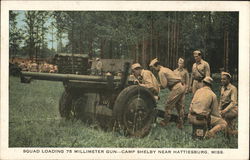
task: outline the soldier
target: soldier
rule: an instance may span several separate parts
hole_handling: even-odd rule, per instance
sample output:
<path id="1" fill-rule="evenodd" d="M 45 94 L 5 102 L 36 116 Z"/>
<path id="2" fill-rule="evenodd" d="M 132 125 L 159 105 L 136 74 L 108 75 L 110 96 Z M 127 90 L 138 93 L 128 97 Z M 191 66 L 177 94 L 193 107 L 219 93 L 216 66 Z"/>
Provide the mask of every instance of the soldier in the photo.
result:
<path id="1" fill-rule="evenodd" d="M 19 64 L 19 68 L 20 67 L 22 71 L 27 71 L 27 67 L 24 61 L 23 61 Z"/>
<path id="2" fill-rule="evenodd" d="M 160 90 L 158 81 L 157 80 L 151 71 L 147 70 L 144 70 L 139 63 L 136 63 L 131 66 L 131 67 L 133 75 L 136 79 L 140 86 L 142 86 L 149 89 L 155 96 L 156 99 L 158 99 L 158 95 Z"/>
<path id="3" fill-rule="evenodd" d="M 55 73 L 54 66 L 55 65 L 49 64 L 49 73 Z"/>
<path id="4" fill-rule="evenodd" d="M 190 105 L 189 122 L 194 125 L 199 125 L 197 124 L 211 126 L 214 127 L 205 133 L 205 138 L 210 138 L 214 137 L 217 132 L 222 130 L 226 128 L 227 124 L 228 123 L 224 120 L 223 120 L 219 112 L 217 97 L 211 88 L 212 86 L 213 79 L 210 77 L 205 77 L 203 80 L 203 87 L 199 89 L 195 92 L 194 96 Z M 206 124 L 201 122 L 205 122 L 203 121 L 207 122 Z"/>
<path id="5" fill-rule="evenodd" d="M 27 71 L 30 71 L 31 69 L 31 65 L 32 61 L 31 60 L 27 60 L 29 61 L 26 61 Z"/>
<path id="6" fill-rule="evenodd" d="M 189 75 L 188 71 L 184 68 L 184 59 L 180 58 L 178 60 L 178 68 L 174 70 L 174 73 L 179 76 L 181 77 L 181 81 L 183 85 L 185 88 L 185 92 L 186 94 L 188 92 L 189 88 Z M 183 103 L 183 108 L 184 114 L 185 116 L 185 110 L 184 103 Z M 184 102 L 185 102 L 185 94 L 184 94 L 183 98 L 183 102 Z"/>
<path id="7" fill-rule="evenodd" d="M 57 73 L 58 73 L 58 66 L 56 65 L 54 65 L 54 72 Z"/>
<path id="8" fill-rule="evenodd" d="M 202 59 L 201 54 L 202 53 L 198 50 L 197 50 L 193 52 L 193 56 L 194 56 L 196 62 L 194 63 L 192 67 L 192 71 L 190 85 L 190 91 L 192 85 L 192 91 L 193 95 L 195 94 L 196 90 L 202 87 L 202 81 L 206 76 L 210 76 L 210 67 L 208 63 Z"/>
<path id="9" fill-rule="evenodd" d="M 49 64 L 46 62 L 45 61 L 44 68 L 44 72 L 48 73 L 50 70 Z"/>
<path id="10" fill-rule="evenodd" d="M 100 59 L 101 58 L 96 58 L 97 63 L 96 64 L 96 69 L 95 67 L 97 74 L 97 75 L 101 75 L 102 73 L 102 63 Z"/>
<path id="11" fill-rule="evenodd" d="M 159 77 L 162 88 L 169 88 L 170 92 L 168 97 L 167 98 L 166 102 L 164 120 L 163 120 L 159 123 L 163 126 L 166 126 L 169 122 L 171 118 L 171 112 L 173 109 L 175 107 L 178 113 L 178 122 L 177 127 L 181 129 L 183 128 L 183 120 L 184 116 L 183 105 L 183 97 L 185 93 L 185 89 L 181 82 L 181 78 L 174 73 L 173 71 L 168 68 L 161 66 L 157 58 L 156 58 L 151 61 L 149 66 L 151 67 L 158 72 Z"/>
<path id="12" fill-rule="evenodd" d="M 33 72 L 38 72 L 38 66 L 36 62 L 34 61 L 33 60 L 30 66 L 30 71 Z"/>
<path id="13" fill-rule="evenodd" d="M 180 58 L 178 60 L 178 68 L 174 70 L 174 73 L 177 75 L 181 77 L 181 81 L 185 88 L 186 88 L 186 92 L 188 91 L 189 87 L 189 75 L 188 71 L 184 68 L 184 59 Z"/>
<path id="14" fill-rule="evenodd" d="M 221 80 L 222 86 L 221 90 L 220 101 L 219 105 L 221 116 L 225 119 L 228 124 L 227 131 L 228 134 L 237 134 L 238 132 L 237 130 L 233 130 L 234 128 L 234 121 L 238 115 L 237 96 L 237 88 L 233 85 L 230 82 L 232 77 L 229 73 L 225 72 L 222 72 L 221 75 Z"/>

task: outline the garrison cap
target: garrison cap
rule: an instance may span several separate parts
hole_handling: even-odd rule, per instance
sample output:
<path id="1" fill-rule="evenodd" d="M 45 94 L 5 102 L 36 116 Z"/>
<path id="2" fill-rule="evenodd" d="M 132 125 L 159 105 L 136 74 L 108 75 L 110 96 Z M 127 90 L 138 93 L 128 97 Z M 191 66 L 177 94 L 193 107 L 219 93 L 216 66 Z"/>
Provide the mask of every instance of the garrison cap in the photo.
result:
<path id="1" fill-rule="evenodd" d="M 201 55 L 201 51 L 197 50 L 196 49 L 193 53 L 193 55 Z"/>
<path id="2" fill-rule="evenodd" d="M 206 76 L 203 80 L 205 82 L 211 85 L 212 85 L 213 80 L 210 76 Z"/>
<path id="3" fill-rule="evenodd" d="M 184 59 L 183 58 L 179 58 L 178 61 L 178 63 L 184 63 Z"/>
<path id="4" fill-rule="evenodd" d="M 232 76 L 227 72 L 221 72 L 221 75 L 226 75 L 231 79 Z"/>
<path id="5" fill-rule="evenodd" d="M 157 58 L 156 58 L 152 60 L 151 61 L 149 65 L 150 67 L 154 66 L 155 63 L 159 62 Z"/>
<path id="6" fill-rule="evenodd" d="M 134 63 L 131 67 L 132 70 L 139 68 L 142 68 L 140 64 L 138 63 Z"/>

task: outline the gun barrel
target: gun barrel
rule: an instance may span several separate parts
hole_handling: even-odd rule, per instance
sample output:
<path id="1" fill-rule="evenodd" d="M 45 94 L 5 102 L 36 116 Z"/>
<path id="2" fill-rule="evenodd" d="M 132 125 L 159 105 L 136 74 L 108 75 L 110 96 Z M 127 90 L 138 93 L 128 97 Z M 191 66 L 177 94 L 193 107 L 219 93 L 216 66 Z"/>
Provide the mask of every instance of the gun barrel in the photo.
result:
<path id="1" fill-rule="evenodd" d="M 30 72 L 21 72 L 21 76 L 26 77 L 31 77 L 32 79 L 41 80 L 58 81 L 67 81 L 71 80 L 86 81 L 104 82 L 107 82 L 107 76 L 100 76 L 86 75 L 82 75 L 66 74 L 62 74 L 48 73 Z M 121 81 L 121 78 L 116 76 L 114 78 L 114 82 L 118 82 Z"/>

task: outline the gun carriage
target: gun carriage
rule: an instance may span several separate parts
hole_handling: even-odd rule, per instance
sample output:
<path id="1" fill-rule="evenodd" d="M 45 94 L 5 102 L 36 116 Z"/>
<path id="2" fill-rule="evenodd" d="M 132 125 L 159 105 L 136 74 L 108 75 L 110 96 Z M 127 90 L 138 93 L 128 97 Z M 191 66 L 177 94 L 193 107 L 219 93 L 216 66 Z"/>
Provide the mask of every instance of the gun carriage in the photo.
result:
<path id="1" fill-rule="evenodd" d="M 132 80 L 129 79 L 129 73 L 130 63 L 125 63 L 122 75 L 121 77 L 111 75 L 105 76 L 84 75 L 66 74 L 45 73 L 31 72 L 21 72 L 21 83 L 29 83 L 33 80 L 38 80 L 59 81 L 63 83 L 65 89 L 60 98 L 59 103 L 59 110 L 61 117 L 68 119 L 80 119 L 86 122 L 99 122 L 108 129 L 123 129 L 128 135 L 136 137 L 142 137 L 148 134 L 151 128 L 151 126 L 156 116 L 156 102 L 152 93 L 147 89 L 138 85 L 134 85 Z"/>

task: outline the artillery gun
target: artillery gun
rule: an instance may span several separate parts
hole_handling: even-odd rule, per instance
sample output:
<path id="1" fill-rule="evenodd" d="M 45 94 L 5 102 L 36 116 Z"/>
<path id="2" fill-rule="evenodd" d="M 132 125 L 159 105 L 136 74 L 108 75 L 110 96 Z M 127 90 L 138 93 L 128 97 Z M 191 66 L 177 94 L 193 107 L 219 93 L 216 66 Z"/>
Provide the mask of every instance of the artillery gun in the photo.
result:
<path id="1" fill-rule="evenodd" d="M 74 118 L 84 120 L 82 121 L 91 122 L 95 121 L 105 124 L 106 128 L 121 129 L 125 131 L 128 135 L 136 137 L 143 137 L 148 134 L 155 119 L 156 115 L 156 102 L 152 93 L 147 89 L 138 85 L 135 85 L 132 80 L 129 79 L 129 71 L 130 63 L 125 63 L 122 76 L 120 77 L 111 75 L 105 76 L 82 75 L 66 74 L 43 73 L 27 72 L 21 72 L 21 83 L 29 83 L 32 79 L 37 80 L 60 81 L 63 83 L 65 89 L 59 101 L 59 110 L 61 117 L 68 119 Z"/>

